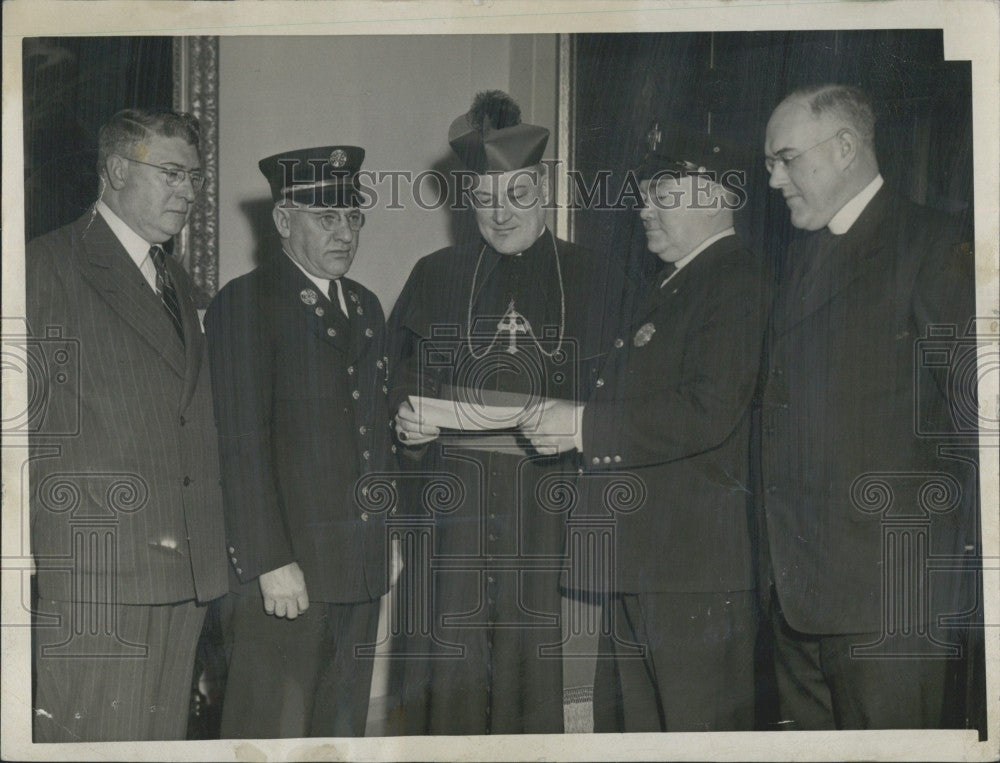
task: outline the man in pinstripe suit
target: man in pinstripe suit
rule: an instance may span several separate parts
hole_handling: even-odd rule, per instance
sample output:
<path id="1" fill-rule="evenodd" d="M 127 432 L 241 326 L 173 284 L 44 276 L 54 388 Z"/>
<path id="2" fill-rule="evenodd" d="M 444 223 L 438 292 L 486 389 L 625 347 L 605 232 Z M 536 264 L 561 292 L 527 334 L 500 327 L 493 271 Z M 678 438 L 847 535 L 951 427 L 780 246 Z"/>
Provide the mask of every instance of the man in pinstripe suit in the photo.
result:
<path id="1" fill-rule="evenodd" d="M 56 337 L 78 348 L 77 384 L 67 384 L 57 372 L 43 377 L 31 396 L 43 395 L 52 413 L 72 411 L 79 426 L 55 432 L 43 424 L 32 439 L 31 484 L 31 544 L 36 563 L 39 598 L 35 635 L 36 692 L 33 704 L 35 742 L 177 739 L 185 738 L 194 657 L 207 603 L 225 592 L 227 583 L 217 446 L 203 339 L 187 274 L 159 246 L 183 229 L 202 183 L 197 120 L 186 113 L 131 111 L 117 113 L 101 130 L 99 151 L 100 199 L 81 219 L 29 243 L 26 256 L 27 308 L 30 328 L 40 337 Z"/>

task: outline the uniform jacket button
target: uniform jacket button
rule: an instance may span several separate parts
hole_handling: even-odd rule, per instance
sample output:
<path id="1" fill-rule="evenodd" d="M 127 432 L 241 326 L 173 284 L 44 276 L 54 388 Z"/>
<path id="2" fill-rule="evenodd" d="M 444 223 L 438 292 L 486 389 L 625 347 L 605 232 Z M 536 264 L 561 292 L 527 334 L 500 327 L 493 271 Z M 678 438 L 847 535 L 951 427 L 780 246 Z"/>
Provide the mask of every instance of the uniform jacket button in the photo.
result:
<path id="1" fill-rule="evenodd" d="M 624 345 L 624 341 L 620 338 L 616 338 L 614 341 L 614 347 L 619 349 L 623 347 Z"/>
<path id="2" fill-rule="evenodd" d="M 595 456 L 592 460 L 592 464 L 597 465 L 601 462 L 600 458 Z"/>
<path id="3" fill-rule="evenodd" d="M 361 520 L 365 522 L 369 521 L 369 516 L 367 512 L 362 512 L 360 516 Z"/>
<path id="4" fill-rule="evenodd" d="M 603 379 L 604 378 L 598 378 L 595 383 L 595 387 L 599 388 L 603 387 L 605 383 Z"/>
<path id="5" fill-rule="evenodd" d="M 327 335 L 331 337 L 335 337 L 337 334 L 337 330 L 331 327 L 327 329 Z"/>
<path id="6" fill-rule="evenodd" d="M 354 400 L 358 400 L 360 397 L 360 392 L 357 390 L 353 390 L 351 394 L 351 395 Z"/>

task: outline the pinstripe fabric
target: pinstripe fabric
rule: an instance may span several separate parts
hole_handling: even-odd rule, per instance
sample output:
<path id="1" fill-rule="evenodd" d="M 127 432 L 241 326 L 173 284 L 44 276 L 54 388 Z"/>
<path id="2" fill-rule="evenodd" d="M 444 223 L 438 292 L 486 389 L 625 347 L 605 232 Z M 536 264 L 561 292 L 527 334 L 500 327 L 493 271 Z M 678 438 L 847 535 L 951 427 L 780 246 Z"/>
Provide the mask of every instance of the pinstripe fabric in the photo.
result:
<path id="1" fill-rule="evenodd" d="M 113 645 L 107 635 L 84 633 L 77 636 L 71 632 L 77 617 L 72 603 L 44 600 L 39 603 L 39 613 L 60 616 L 60 625 L 36 629 L 36 650 L 54 653 L 38 658 L 39 680 L 34 713 L 34 742 L 122 741 L 183 739 L 186 735 L 192 678 L 191 670 L 177 670 L 176 665 L 192 665 L 207 606 L 192 602 L 154 607 L 128 605 L 113 607 L 117 639 L 139 647 L 127 651 Z M 70 643 L 69 653 L 58 645 Z"/>
<path id="2" fill-rule="evenodd" d="M 195 598 L 205 602 L 222 594 L 227 586 L 217 447 L 204 345 L 186 274 L 173 262 L 168 263 L 180 300 L 187 345 L 181 343 L 166 312 L 101 217 L 85 218 L 30 243 L 26 257 L 27 306 L 30 329 L 37 335 L 58 329 L 64 342 L 78 343 L 80 385 L 48 383 L 49 407 L 78 411 L 79 429 L 77 436 L 49 436 L 44 430 L 31 440 L 36 449 L 55 446 L 58 456 L 33 460 L 31 516 L 33 549 L 39 569 L 39 591 L 43 597 L 69 601 L 81 584 L 103 599 L 113 590 L 117 603 L 160 604 Z M 85 536 L 111 526 L 114 557 L 71 554 L 71 537 Z M 73 495 L 71 505 L 64 505 L 60 485 Z"/>
<path id="3" fill-rule="evenodd" d="M 225 593 L 227 580 L 216 440 L 204 344 L 186 273 L 173 261 L 166 263 L 178 295 L 185 341 L 180 340 L 165 309 L 100 215 L 88 215 L 29 244 L 25 258 L 29 331 L 41 339 L 33 350 L 48 373 L 31 380 L 29 394 L 44 402 L 48 417 L 32 440 L 30 515 L 32 550 L 37 564 L 39 597 L 60 602 L 105 602 L 120 605 L 162 605 L 194 600 L 205 602 Z M 50 696 L 50 713 L 80 711 L 57 703 L 64 693 L 69 700 L 85 684 L 100 695 L 103 681 L 123 680 L 155 694 L 162 679 L 190 681 L 194 652 L 174 653 L 172 637 L 165 645 L 149 642 L 149 659 L 126 661 L 118 670 L 95 670 L 88 660 L 44 657 L 61 665 L 39 665 L 39 697 Z M 129 608 L 79 607 L 70 610 L 69 632 L 117 633 L 122 624 L 111 613 Z M 58 349 L 74 348 L 79 365 L 56 372 Z M 116 733 L 144 735 L 145 725 L 123 731 L 109 720 Z M 56 675 L 66 688 L 50 691 L 45 682 Z M 157 659 L 164 662 L 159 675 L 148 672 Z M 79 634 L 64 649 L 75 656 Z M 98 734 L 104 720 L 90 724 Z"/>

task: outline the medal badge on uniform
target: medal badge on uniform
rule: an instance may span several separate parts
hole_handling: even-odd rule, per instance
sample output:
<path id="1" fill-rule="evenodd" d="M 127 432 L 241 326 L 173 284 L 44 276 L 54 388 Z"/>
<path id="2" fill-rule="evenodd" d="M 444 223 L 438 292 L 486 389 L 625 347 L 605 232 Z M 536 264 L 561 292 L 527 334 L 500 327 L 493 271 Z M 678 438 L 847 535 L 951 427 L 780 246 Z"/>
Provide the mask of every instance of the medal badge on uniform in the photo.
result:
<path id="1" fill-rule="evenodd" d="M 318 294 L 313 289 L 307 288 L 301 291 L 299 296 L 303 303 L 310 306 L 316 304 L 318 300 Z"/>
<path id="2" fill-rule="evenodd" d="M 633 341 L 634 347 L 641 347 L 648 344 L 656 330 L 654 324 L 650 322 L 643 325 L 638 329 L 634 337 Z"/>

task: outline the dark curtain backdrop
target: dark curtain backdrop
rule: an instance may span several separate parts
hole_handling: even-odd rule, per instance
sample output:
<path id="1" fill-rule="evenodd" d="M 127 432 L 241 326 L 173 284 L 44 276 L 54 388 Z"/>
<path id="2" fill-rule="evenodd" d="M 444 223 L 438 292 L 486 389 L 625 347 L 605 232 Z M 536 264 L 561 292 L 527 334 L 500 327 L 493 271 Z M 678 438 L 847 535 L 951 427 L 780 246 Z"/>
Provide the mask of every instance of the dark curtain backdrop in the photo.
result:
<path id="1" fill-rule="evenodd" d="M 710 111 L 712 134 L 747 145 L 754 158 L 748 179 L 749 205 L 736 224 L 751 246 L 773 262 L 785 250 L 792 231 L 781 195 L 769 189 L 763 163 L 764 128 L 771 111 L 790 90 L 809 83 L 838 82 L 859 85 L 871 95 L 876 106 L 878 155 L 885 181 L 919 203 L 966 215 L 970 232 L 972 203 L 971 67 L 968 62 L 944 62 L 942 35 L 939 30 L 868 30 L 723 33 L 589 34 L 574 36 L 575 85 L 574 166 L 588 177 L 604 168 L 613 171 L 611 188 L 620 187 L 626 169 L 636 165 L 647 149 L 646 136 L 652 122 L 678 122 L 694 128 L 705 128 Z M 653 264 L 636 213 L 581 210 L 574 214 L 575 241 L 625 257 L 633 270 L 641 272 Z"/>
<path id="2" fill-rule="evenodd" d="M 24 146 L 25 164 L 24 177 L 26 241 L 75 220 L 93 203 L 97 194 L 97 142 L 100 125 L 117 111 L 126 108 L 171 107 L 173 95 L 172 37 L 117 37 L 83 38 L 60 37 L 56 38 L 27 38 L 23 42 Z"/>

